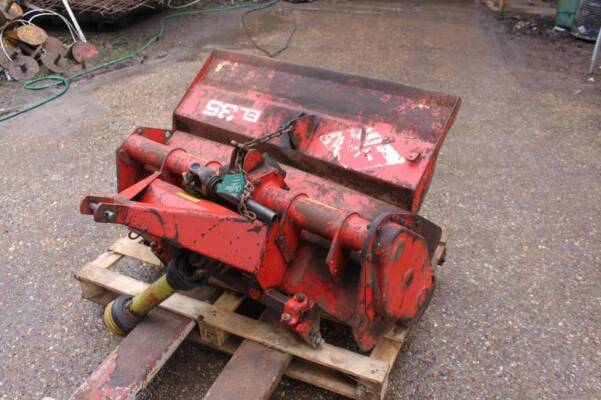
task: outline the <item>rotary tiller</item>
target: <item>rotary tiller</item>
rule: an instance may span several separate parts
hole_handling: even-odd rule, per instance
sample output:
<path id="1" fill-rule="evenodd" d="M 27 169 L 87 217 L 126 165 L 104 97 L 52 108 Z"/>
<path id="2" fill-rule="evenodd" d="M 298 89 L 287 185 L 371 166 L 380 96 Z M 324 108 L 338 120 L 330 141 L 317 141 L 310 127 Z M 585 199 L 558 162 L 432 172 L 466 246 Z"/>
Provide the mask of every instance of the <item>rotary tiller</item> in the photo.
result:
<path id="1" fill-rule="evenodd" d="M 127 225 L 133 236 L 140 236 L 167 266 L 165 275 L 136 297 L 119 297 L 106 307 L 105 322 L 115 333 L 126 334 L 145 314 L 176 291 L 190 289 L 212 277 L 275 310 L 283 323 L 315 348 L 323 342 L 319 326 L 321 312 L 350 326 L 359 348 L 368 350 L 397 323 L 408 324 L 419 318 L 429 304 L 435 284 L 430 260 L 441 236 L 441 228 L 416 214 L 431 181 L 437 155 L 459 107 L 460 98 L 388 82 L 230 52 L 213 51 L 174 112 L 172 130 L 137 128 L 116 151 L 118 194 L 112 197 L 87 196 L 81 204 L 81 213 L 93 215 L 95 221 Z"/>

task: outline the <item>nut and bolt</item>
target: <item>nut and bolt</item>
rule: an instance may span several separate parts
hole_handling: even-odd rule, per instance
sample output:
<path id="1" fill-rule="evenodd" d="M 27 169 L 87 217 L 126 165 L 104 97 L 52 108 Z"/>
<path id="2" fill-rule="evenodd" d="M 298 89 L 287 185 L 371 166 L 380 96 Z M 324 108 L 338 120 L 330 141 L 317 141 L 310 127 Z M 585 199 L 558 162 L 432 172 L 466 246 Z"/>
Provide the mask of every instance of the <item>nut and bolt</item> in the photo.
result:
<path id="1" fill-rule="evenodd" d="M 312 347 L 316 348 L 320 346 L 325 343 L 325 340 L 321 335 L 319 331 L 314 331 L 309 334 Z"/>
<path id="2" fill-rule="evenodd" d="M 113 221 L 116 215 L 114 211 L 109 210 L 105 210 L 103 213 L 104 218 L 109 221 Z M 98 209 L 99 205 L 99 204 L 95 202 L 91 202 L 88 206 L 90 210 L 94 212 Z"/>
<path id="3" fill-rule="evenodd" d="M 292 316 L 291 315 L 287 313 L 283 313 L 281 316 L 281 321 L 285 323 L 287 323 L 291 321 L 292 320 Z"/>
<path id="4" fill-rule="evenodd" d="M 297 293 L 295 296 L 296 301 L 300 302 L 304 302 L 306 298 L 306 296 L 305 295 L 301 293 Z"/>

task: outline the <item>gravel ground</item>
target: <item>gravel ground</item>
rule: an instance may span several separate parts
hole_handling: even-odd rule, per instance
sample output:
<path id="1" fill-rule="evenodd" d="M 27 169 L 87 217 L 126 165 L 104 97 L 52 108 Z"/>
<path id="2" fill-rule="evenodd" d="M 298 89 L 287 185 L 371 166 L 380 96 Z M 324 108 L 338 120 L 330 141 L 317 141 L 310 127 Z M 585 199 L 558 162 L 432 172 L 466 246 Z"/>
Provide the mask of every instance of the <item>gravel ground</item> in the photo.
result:
<path id="1" fill-rule="evenodd" d="M 294 12 L 299 27 L 289 49 L 278 57 L 283 59 L 382 78 L 462 96 L 463 106 L 440 156 L 437 171 L 422 213 L 450 231 L 448 262 L 438 271 L 438 289 L 425 318 L 413 329 L 392 373 L 388 398 L 426 398 L 601 399 L 601 227 L 601 86 L 573 68 L 565 68 L 566 58 L 549 56 L 555 49 L 547 38 L 515 37 L 482 6 L 469 1 L 389 2 L 337 2 L 324 0 L 304 7 L 334 9 L 344 12 Z M 135 125 L 169 127 L 172 110 L 212 46 L 254 52 L 239 24 L 239 11 L 225 15 L 189 18 L 173 25 L 168 37 L 147 52 L 147 62 L 78 82 L 66 96 L 30 114 L 0 124 L 0 244 L 4 250 L 0 255 L 0 399 L 65 399 L 118 342 L 102 327 L 100 307 L 82 300 L 73 272 L 125 232 L 117 227 L 97 224 L 78 214 L 78 202 L 85 193 L 114 193 L 114 150 Z M 200 399 L 227 360 L 227 356 L 187 343 L 178 350 L 142 397 L 146 399 Z M 338 398 L 329 393 L 284 378 L 274 397 L 284 399 Z M 286 38 L 290 13 L 273 10 L 264 18 L 278 28 L 260 32 L 259 39 L 275 46 Z M 129 29 L 138 33 L 155 29 L 156 15 Z M 18 97 L 15 91 L 0 87 L 0 91 Z M 585 44 L 581 54 L 590 54 L 592 47 Z"/>

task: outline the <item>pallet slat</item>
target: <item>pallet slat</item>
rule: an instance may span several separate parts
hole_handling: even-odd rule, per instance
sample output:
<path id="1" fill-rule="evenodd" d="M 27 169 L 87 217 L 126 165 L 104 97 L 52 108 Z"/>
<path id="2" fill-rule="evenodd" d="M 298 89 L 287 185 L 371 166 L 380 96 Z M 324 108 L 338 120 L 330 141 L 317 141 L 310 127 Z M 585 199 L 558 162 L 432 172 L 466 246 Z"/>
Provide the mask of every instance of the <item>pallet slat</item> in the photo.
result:
<path id="1" fill-rule="evenodd" d="M 277 386 L 292 359 L 290 355 L 249 340 L 244 340 L 236 350 L 218 377 L 205 395 L 204 400 L 238 400 L 243 393 L 245 399 L 262 400 L 268 400 Z M 277 323 L 278 317 L 272 310 L 266 309 L 261 316 L 260 320 L 270 323 Z"/>
<path id="2" fill-rule="evenodd" d="M 285 371 L 284 375 L 292 379 L 298 380 L 353 399 L 358 399 L 356 380 L 351 379 L 342 373 L 335 371 L 323 366 L 308 362 L 298 358 L 294 358 Z M 210 347 L 228 354 L 232 354 L 236 351 L 240 344 L 240 338 L 233 337 L 225 341 L 221 346 L 217 346 L 213 343 L 203 340 L 200 336 L 198 332 L 194 331 L 188 337 L 188 339 L 198 344 Z M 88 300 L 104 306 L 113 299 L 116 295 L 111 296 L 100 296 L 89 298 Z M 106 294 L 111 293 L 107 291 Z"/>
<path id="3" fill-rule="evenodd" d="M 243 299 L 241 295 L 226 290 L 213 305 L 189 297 L 192 293 L 177 294 L 162 304 L 162 308 L 190 319 L 198 320 L 200 329 L 191 333 L 187 338 L 233 355 L 241 348 L 244 357 L 256 356 L 269 358 L 283 353 L 274 349 L 281 349 L 291 361 L 283 371 L 285 375 L 354 399 L 377 399 L 383 397 L 386 390 L 388 375 L 401 349 L 408 329 L 399 327 L 388 334 L 374 347 L 369 357 L 326 344 L 322 349 L 315 351 L 302 343 L 290 332 L 238 314 L 233 313 Z M 132 295 L 144 289 L 147 284 L 112 271 L 107 270 L 124 256 L 130 257 L 151 265 L 160 266 L 161 262 L 150 250 L 138 240 L 134 241 L 123 237 L 111 245 L 108 251 L 84 267 L 75 277 L 80 280 L 84 297 L 98 303 L 105 304 L 118 294 L 123 293 Z M 432 260 L 432 266 L 444 263 L 447 238 L 445 230 Z M 211 340 L 201 337 L 204 328 L 214 332 L 214 337 L 222 334 L 221 339 Z M 268 375 L 279 377 L 275 370 Z M 221 286 L 220 282 L 209 282 Z M 236 336 L 228 336 L 230 332 Z"/>
<path id="4" fill-rule="evenodd" d="M 198 325 L 199 329 L 199 333 L 202 340 L 216 346 L 221 346 L 228 338 L 230 334 L 224 330 L 218 329 L 208 324 L 203 321 L 199 321 Z M 243 295 L 229 291 L 225 291 L 217 300 L 214 304 L 214 306 L 225 311 L 235 311 L 245 298 Z"/>
<path id="5" fill-rule="evenodd" d="M 150 265 L 160 266 L 161 262 L 151 250 L 150 247 L 143 244 L 138 240 L 132 240 L 126 237 L 118 239 L 108 248 L 112 252 L 131 257 Z"/>
<path id="6" fill-rule="evenodd" d="M 362 395 L 358 390 L 357 381 L 334 370 L 318 365 L 313 364 L 299 359 L 293 359 L 293 361 L 289 366 L 285 373 L 286 376 L 330 391 L 352 399 L 359 399 Z"/>
<path id="7" fill-rule="evenodd" d="M 313 349 L 301 342 L 291 333 L 281 328 L 270 325 L 232 312 L 221 310 L 214 306 L 177 293 L 162 303 L 160 307 L 167 310 L 194 320 L 202 320 L 208 324 L 233 334 L 265 345 L 307 360 L 317 364 L 325 366 L 356 377 L 367 382 L 382 384 L 387 377 L 389 365 L 385 362 L 367 357 L 326 343 L 318 349 Z M 80 270 L 77 277 L 80 281 L 92 283 L 122 294 L 134 295 L 144 290 L 148 284 L 110 270 L 99 269 L 87 266 Z"/>
<path id="8" fill-rule="evenodd" d="M 268 348 L 258 343 L 246 340 L 241 344 L 204 397 L 204 400 L 238 400 L 243 393 L 245 399 L 262 400 L 269 399 L 278 384 L 292 357 L 288 354 Z"/>
<path id="9" fill-rule="evenodd" d="M 90 267 L 94 268 L 105 269 L 109 268 L 115 264 L 124 257 L 123 255 L 108 251 L 100 255 L 94 260 L 87 264 L 86 263 L 86 267 Z M 106 291 L 96 285 L 85 282 L 80 282 L 82 293 L 82 298 L 88 299 L 106 294 Z"/>

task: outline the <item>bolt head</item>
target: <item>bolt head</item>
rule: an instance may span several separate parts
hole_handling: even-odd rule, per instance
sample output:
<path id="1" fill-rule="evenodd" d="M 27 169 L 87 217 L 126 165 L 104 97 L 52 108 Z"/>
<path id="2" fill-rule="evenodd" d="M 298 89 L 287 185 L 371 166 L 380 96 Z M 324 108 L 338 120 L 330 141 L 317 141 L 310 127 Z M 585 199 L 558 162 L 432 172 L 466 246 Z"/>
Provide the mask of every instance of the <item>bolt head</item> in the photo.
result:
<path id="1" fill-rule="evenodd" d="M 312 347 L 316 348 L 320 346 L 325 343 L 325 339 L 321 336 L 319 329 L 311 332 L 309 336 Z"/>

